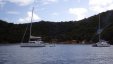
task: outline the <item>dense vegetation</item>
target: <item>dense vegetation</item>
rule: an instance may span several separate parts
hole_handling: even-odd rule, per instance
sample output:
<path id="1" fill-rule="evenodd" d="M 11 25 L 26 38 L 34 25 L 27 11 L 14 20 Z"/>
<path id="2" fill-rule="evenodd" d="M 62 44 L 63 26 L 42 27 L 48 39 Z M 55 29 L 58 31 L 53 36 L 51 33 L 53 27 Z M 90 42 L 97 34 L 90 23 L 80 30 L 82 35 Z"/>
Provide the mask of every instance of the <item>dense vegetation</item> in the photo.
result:
<path id="1" fill-rule="evenodd" d="M 61 22 L 52 22 L 46 21 L 34 22 L 32 26 L 32 35 L 35 36 L 40 36 L 42 37 L 44 41 L 51 42 L 52 40 L 56 40 L 60 43 L 61 42 L 70 43 L 72 41 L 77 41 L 75 42 L 79 43 L 83 41 L 85 41 L 87 43 L 97 42 L 98 40 L 98 33 L 99 29 L 98 31 L 99 18 L 100 16 L 100 21 L 101 27 L 100 25 L 101 31 L 101 39 L 103 39 L 109 41 L 109 43 L 113 44 L 113 12 L 111 9 L 110 11 L 104 12 L 94 16 L 89 17 L 79 21 L 75 21 Z M 28 28 L 27 31 L 26 36 L 25 34 L 24 42 L 28 42 L 27 41 L 29 37 L 29 31 L 30 23 L 22 24 L 16 24 L 5 22 L 7 21 L 0 20 L 0 43 L 17 43 L 21 42 L 21 40 L 26 29 L 26 27 Z"/>

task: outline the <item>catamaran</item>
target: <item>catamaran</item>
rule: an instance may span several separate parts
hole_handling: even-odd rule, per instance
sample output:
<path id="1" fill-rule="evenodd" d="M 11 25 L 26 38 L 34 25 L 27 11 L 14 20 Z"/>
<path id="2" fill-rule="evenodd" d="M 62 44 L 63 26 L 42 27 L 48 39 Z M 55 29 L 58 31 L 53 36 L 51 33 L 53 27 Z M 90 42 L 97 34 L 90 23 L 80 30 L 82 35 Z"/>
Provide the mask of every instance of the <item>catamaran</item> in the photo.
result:
<path id="1" fill-rule="evenodd" d="M 99 33 L 99 42 L 96 43 L 91 46 L 96 47 L 110 47 L 110 44 L 108 44 L 108 41 L 102 40 L 101 37 L 101 32 L 102 32 L 100 28 L 100 14 L 99 16 L 99 25 L 98 26 L 99 30 L 98 35 Z"/>
<path id="2" fill-rule="evenodd" d="M 45 45 L 43 41 L 42 42 L 42 37 L 31 36 L 33 35 L 31 35 L 32 30 L 31 32 L 32 27 L 33 15 L 34 8 L 33 6 L 32 11 L 31 22 L 30 27 L 30 31 L 29 36 L 30 34 L 28 43 L 21 43 L 20 46 L 23 47 L 45 47 Z M 25 32 L 26 34 L 26 31 Z M 25 34 L 24 35 L 25 37 Z"/>
<path id="3" fill-rule="evenodd" d="M 100 40 L 100 41 L 92 45 L 94 47 L 110 47 L 110 44 L 106 43 L 108 42 L 104 40 Z"/>
<path id="4" fill-rule="evenodd" d="M 43 41 L 42 42 L 41 37 L 30 36 L 30 41 L 27 43 L 21 43 L 21 47 L 45 47 L 45 45 Z"/>

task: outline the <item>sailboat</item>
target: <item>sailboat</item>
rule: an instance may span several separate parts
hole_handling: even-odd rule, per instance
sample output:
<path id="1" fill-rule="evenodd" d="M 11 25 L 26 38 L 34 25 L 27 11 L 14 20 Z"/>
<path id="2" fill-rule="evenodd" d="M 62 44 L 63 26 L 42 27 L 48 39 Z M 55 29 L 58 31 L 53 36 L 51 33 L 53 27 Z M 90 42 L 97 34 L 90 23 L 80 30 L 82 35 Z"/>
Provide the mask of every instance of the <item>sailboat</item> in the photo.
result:
<path id="1" fill-rule="evenodd" d="M 45 45 L 41 39 L 41 37 L 37 37 L 33 36 L 31 38 L 30 36 L 30 41 L 27 43 L 21 43 L 21 47 L 45 47 Z"/>
<path id="2" fill-rule="evenodd" d="M 28 43 L 21 43 L 20 46 L 23 47 L 45 47 L 45 45 L 43 41 L 42 42 L 42 37 L 40 37 L 32 36 L 31 34 L 32 30 L 31 32 L 32 27 L 33 15 L 34 8 L 33 6 L 32 11 L 31 21 L 30 28 L 30 34 Z M 25 33 L 26 33 L 26 32 L 25 31 Z M 25 35 L 25 34 L 24 33 L 24 35 Z"/>
<path id="3" fill-rule="evenodd" d="M 99 16 L 99 22 L 98 26 L 99 30 L 98 35 L 99 33 L 99 42 L 96 43 L 91 46 L 96 47 L 110 47 L 110 44 L 107 43 L 109 42 L 101 39 L 101 34 L 102 30 L 100 28 L 100 14 Z"/>

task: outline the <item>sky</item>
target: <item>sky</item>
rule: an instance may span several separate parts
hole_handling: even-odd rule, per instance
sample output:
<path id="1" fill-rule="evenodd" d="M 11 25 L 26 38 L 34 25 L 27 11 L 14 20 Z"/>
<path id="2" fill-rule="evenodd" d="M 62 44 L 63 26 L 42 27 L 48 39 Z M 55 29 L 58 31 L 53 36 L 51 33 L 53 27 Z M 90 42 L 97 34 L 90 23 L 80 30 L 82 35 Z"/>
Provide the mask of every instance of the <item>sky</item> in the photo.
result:
<path id="1" fill-rule="evenodd" d="M 33 18 L 33 22 L 37 22 L 41 20 L 50 21 L 58 22 L 63 21 L 69 21 L 73 20 L 76 21 L 74 20 L 78 21 L 81 20 L 85 18 L 87 18 L 96 14 L 107 11 L 108 10 L 112 10 L 113 8 L 113 0 L 0 0 L 0 19 L 3 20 L 4 20 L 8 22 L 15 23 L 19 24 L 17 23 L 26 23 L 30 22 L 30 21 L 32 14 L 32 9 L 34 6 Z"/>

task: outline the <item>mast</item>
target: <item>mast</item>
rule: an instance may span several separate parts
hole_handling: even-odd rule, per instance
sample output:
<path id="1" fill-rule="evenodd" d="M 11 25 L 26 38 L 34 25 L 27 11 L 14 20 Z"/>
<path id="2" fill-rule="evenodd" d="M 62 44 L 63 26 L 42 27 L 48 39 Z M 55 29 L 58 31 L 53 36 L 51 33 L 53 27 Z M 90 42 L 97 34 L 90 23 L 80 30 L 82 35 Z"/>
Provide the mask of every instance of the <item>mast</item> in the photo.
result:
<path id="1" fill-rule="evenodd" d="M 31 34 L 32 30 L 32 25 L 33 17 L 34 7 L 33 5 L 32 12 L 31 19 L 30 30 L 29 36 L 29 40 L 30 42 L 30 38 L 32 33 Z"/>
<path id="2" fill-rule="evenodd" d="M 99 41 L 100 43 L 101 34 L 100 23 L 100 13 L 99 16 L 99 22 L 98 26 L 99 30 Z"/>

